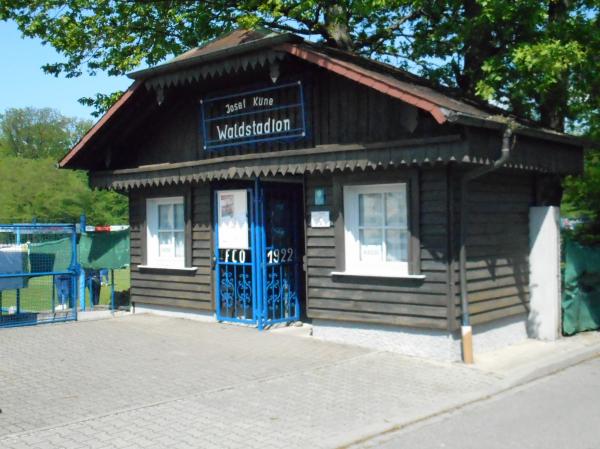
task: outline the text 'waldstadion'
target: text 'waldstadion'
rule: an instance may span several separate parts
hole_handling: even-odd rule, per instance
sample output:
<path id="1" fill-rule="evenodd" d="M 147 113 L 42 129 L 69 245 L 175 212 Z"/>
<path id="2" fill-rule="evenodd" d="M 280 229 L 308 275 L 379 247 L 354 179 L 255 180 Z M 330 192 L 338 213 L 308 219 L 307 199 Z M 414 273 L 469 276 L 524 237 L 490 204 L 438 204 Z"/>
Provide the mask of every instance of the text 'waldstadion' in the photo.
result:
<path id="1" fill-rule="evenodd" d="M 230 125 L 229 123 L 222 126 L 216 125 L 218 141 L 259 136 L 263 135 L 287 132 L 291 130 L 291 119 L 279 119 L 269 118 L 265 121 L 259 121 L 253 120 L 249 122 L 244 121 Z"/>

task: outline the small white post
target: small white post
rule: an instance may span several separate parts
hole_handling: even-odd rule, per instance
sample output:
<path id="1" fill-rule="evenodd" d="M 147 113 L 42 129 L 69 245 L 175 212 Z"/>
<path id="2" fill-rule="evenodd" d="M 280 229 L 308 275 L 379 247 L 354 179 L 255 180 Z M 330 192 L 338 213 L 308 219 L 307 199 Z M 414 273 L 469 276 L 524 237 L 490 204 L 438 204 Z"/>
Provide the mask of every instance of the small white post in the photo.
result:
<path id="1" fill-rule="evenodd" d="M 555 206 L 547 206 L 545 207 L 531 207 L 529 215 L 530 247 L 529 263 L 530 267 L 530 311 L 528 319 L 528 333 L 531 338 L 553 341 L 560 337 L 561 315 L 560 247 L 560 219 L 559 208 Z"/>

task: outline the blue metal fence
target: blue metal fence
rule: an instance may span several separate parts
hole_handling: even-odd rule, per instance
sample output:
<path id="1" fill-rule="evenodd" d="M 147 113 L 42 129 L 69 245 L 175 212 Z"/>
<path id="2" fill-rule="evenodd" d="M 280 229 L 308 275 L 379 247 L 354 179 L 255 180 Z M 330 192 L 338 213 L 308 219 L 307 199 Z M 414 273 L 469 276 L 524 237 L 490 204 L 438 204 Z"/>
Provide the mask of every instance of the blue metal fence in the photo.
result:
<path id="1" fill-rule="evenodd" d="M 77 316 L 76 300 L 77 296 L 77 237 L 75 224 L 13 224 L 0 226 L 0 327 L 9 327 L 51 322 L 74 320 Z"/>

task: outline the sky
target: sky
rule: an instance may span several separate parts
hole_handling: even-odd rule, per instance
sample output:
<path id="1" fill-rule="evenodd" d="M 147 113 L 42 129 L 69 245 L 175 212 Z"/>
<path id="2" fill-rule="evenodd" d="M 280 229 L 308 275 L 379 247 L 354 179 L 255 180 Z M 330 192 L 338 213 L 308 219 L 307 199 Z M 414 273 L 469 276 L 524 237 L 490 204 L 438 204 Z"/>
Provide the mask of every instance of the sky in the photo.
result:
<path id="1" fill-rule="evenodd" d="M 133 82 L 125 76 L 119 77 L 110 77 L 103 73 L 99 73 L 95 76 L 83 75 L 77 78 L 55 77 L 44 73 L 41 68 L 44 64 L 64 60 L 50 45 L 43 45 L 40 39 L 22 38 L 14 22 L 0 22 L 0 114 L 9 108 L 18 108 L 31 106 L 36 108 L 51 107 L 57 109 L 65 116 L 76 117 L 87 119 L 91 117 L 92 108 L 79 104 L 77 100 L 82 97 L 93 96 L 97 93 L 111 93 L 118 90 L 124 90 Z"/>

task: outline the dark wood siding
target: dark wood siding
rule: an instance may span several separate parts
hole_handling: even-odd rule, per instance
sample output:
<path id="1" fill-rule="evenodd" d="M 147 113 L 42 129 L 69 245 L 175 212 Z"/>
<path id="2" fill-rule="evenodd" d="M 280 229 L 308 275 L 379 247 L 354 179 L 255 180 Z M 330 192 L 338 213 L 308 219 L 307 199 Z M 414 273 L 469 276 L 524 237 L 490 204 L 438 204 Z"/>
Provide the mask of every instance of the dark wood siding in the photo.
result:
<path id="1" fill-rule="evenodd" d="M 451 125 L 439 126 L 429 114 L 393 98 L 322 69 L 297 62 L 286 67 L 288 80 L 302 79 L 304 84 L 308 134 L 306 138 L 286 143 L 255 144 L 214 151 L 203 151 L 201 145 L 201 122 L 199 100 L 208 94 L 216 94 L 220 92 L 233 92 L 221 83 L 212 85 L 207 82 L 200 84 L 167 89 L 164 102 L 138 130 L 129 134 L 127 145 L 122 145 L 124 154 L 136 154 L 136 161 L 126 157 L 114 159 L 111 168 L 129 168 L 141 165 L 181 162 L 248 153 L 258 153 L 277 150 L 312 148 L 318 145 L 360 143 L 393 141 L 424 136 L 429 137 L 456 134 L 458 127 Z M 238 90 L 243 92 L 253 88 L 271 85 L 267 73 L 254 73 L 244 78 L 243 82 L 237 80 L 229 85 L 240 86 Z M 120 141 L 116 135 L 115 146 Z"/>
<path id="2" fill-rule="evenodd" d="M 131 235 L 131 286 L 132 302 L 171 307 L 176 307 L 206 310 L 212 310 L 211 264 L 211 230 L 210 187 L 206 184 L 175 188 L 131 191 L 129 196 Z M 186 193 L 189 200 L 185 203 L 191 205 L 191 211 L 185 211 L 190 220 L 186 237 L 186 252 L 192 256 L 187 258 L 197 270 L 191 273 L 174 270 L 139 269 L 139 265 L 145 264 L 146 226 L 146 198 L 153 196 L 169 196 Z"/>
<path id="3" fill-rule="evenodd" d="M 420 200 L 419 221 L 421 272 L 425 276 L 425 280 L 368 278 L 332 276 L 330 272 L 338 270 L 344 253 L 340 251 L 344 244 L 343 239 L 335 228 L 343 225 L 341 186 L 335 184 L 332 176 L 308 176 L 306 185 L 308 224 L 310 212 L 316 210 L 330 210 L 335 227 L 318 229 L 307 226 L 307 313 L 309 318 L 364 322 L 441 329 L 446 329 L 449 299 L 448 295 L 447 244 L 447 189 L 445 169 L 421 170 L 417 178 Z M 323 206 L 314 206 L 314 192 L 316 187 L 325 187 L 327 204 Z M 373 171 L 368 177 L 375 183 L 381 182 L 383 171 Z M 402 170 L 385 172 L 386 180 L 395 173 L 400 177 Z"/>
<path id="4" fill-rule="evenodd" d="M 528 312 L 529 300 L 529 207 L 534 204 L 534 177 L 530 174 L 519 174 L 507 170 L 486 175 L 469 184 L 469 204 L 467 246 L 467 276 L 471 321 L 474 325 Z M 458 322 L 460 311 L 460 292 L 457 263 L 456 268 L 455 304 Z M 455 183 L 457 199 L 459 184 Z"/>

